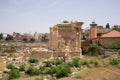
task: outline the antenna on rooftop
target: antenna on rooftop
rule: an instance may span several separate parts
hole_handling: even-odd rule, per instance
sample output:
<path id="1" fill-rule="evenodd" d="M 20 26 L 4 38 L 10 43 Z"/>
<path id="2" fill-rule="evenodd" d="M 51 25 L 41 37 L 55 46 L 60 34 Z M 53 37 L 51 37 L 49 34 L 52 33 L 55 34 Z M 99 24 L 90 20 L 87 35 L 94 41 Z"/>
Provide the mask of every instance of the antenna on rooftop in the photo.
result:
<path id="1" fill-rule="evenodd" d="M 94 17 L 92 23 L 92 24 L 96 24 Z"/>

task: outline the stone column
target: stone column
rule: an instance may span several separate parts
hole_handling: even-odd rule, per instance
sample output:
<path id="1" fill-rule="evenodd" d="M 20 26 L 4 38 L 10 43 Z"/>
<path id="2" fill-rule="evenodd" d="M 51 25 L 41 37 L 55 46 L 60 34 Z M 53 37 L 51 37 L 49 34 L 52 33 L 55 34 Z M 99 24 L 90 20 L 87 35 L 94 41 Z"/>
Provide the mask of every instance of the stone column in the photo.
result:
<path id="1" fill-rule="evenodd" d="M 76 41 L 77 45 L 75 46 L 77 47 L 77 51 L 81 52 L 80 53 L 80 57 L 82 57 L 82 53 L 81 44 L 81 27 L 83 24 L 83 22 L 77 22 L 72 26 L 75 28 L 76 32 L 76 36 L 77 40 L 76 39 L 77 43 Z"/>
<path id="2" fill-rule="evenodd" d="M 84 22 L 77 22 L 76 24 L 76 28 L 75 26 L 77 33 L 78 37 L 77 35 L 77 44 L 78 42 L 77 47 L 78 51 L 81 47 L 81 27 L 83 23 Z"/>
<path id="3" fill-rule="evenodd" d="M 54 28 L 50 27 L 50 36 L 49 45 L 49 49 L 54 49 L 52 48 L 53 40 L 53 36 L 52 38 L 53 34 L 53 29 Z"/>

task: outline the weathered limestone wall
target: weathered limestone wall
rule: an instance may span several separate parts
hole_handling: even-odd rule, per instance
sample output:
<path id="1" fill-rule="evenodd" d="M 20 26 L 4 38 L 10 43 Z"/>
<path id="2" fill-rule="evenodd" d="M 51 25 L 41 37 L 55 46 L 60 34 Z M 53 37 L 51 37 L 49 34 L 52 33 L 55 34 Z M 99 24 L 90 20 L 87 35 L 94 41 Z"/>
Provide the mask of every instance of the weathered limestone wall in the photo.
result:
<path id="1" fill-rule="evenodd" d="M 31 52 L 33 53 L 29 56 L 32 57 L 33 57 L 41 59 L 50 59 L 52 54 L 52 52 L 40 51 L 42 52 Z"/>
<path id="2" fill-rule="evenodd" d="M 65 46 L 68 46 L 73 48 L 76 47 L 78 51 L 80 47 L 81 49 L 81 37 L 80 39 L 81 35 L 81 27 L 83 23 L 84 22 L 72 22 L 70 23 L 61 23 L 54 26 L 50 28 L 50 38 L 49 45 L 49 49 L 57 51 L 55 50 L 63 50 L 61 49 Z"/>
<path id="3" fill-rule="evenodd" d="M 50 36 L 49 45 L 49 49 L 56 50 L 58 46 L 58 30 L 56 24 L 55 26 L 50 28 Z"/>
<path id="4" fill-rule="evenodd" d="M 69 56 L 73 57 L 78 56 L 80 56 L 80 52 L 53 52 L 53 56 L 56 57 L 60 57 Z"/>
<path id="5" fill-rule="evenodd" d="M 80 57 L 80 52 L 69 52 L 71 57 Z"/>
<path id="6" fill-rule="evenodd" d="M 59 57 L 63 57 L 67 59 L 69 59 L 73 57 L 80 57 L 80 52 L 61 52 L 61 51 L 49 52 L 44 51 L 38 52 L 34 52 L 36 51 L 32 52 L 30 56 L 28 57 L 32 57 L 42 59 L 47 59 L 45 60 L 51 59 L 55 59 Z"/>

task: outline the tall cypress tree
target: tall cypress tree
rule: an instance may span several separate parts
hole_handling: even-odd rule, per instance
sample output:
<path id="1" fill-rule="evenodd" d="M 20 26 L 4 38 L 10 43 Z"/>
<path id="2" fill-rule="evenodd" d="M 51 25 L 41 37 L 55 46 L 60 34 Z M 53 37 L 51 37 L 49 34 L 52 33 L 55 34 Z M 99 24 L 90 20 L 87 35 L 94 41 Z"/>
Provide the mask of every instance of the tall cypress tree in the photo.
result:
<path id="1" fill-rule="evenodd" d="M 1 32 L 0 36 L 0 40 L 4 39 L 3 38 L 3 34 Z"/>
<path id="2" fill-rule="evenodd" d="M 108 22 L 106 25 L 106 28 L 110 29 L 110 26 Z"/>

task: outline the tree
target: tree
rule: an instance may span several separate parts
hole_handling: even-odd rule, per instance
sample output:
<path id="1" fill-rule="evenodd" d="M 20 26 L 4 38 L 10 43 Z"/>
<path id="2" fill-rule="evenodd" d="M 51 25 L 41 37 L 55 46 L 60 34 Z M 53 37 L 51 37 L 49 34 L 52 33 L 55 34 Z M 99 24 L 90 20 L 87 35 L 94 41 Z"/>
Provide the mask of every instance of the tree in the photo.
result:
<path id="1" fill-rule="evenodd" d="M 64 19 L 63 23 L 69 23 L 69 21 L 65 20 Z"/>
<path id="2" fill-rule="evenodd" d="M 119 31 L 120 33 L 120 28 L 118 26 L 114 25 L 113 28 L 113 30 Z"/>
<path id="3" fill-rule="evenodd" d="M 7 41 L 12 40 L 13 40 L 13 36 L 8 34 L 5 40 Z"/>
<path id="4" fill-rule="evenodd" d="M 24 39 L 23 37 L 23 41 L 26 42 L 29 40 L 25 37 Z"/>
<path id="5" fill-rule="evenodd" d="M 91 52 L 91 55 L 95 55 L 94 54 L 97 50 L 97 53 L 100 49 L 100 46 L 97 46 L 99 45 L 94 43 L 90 45 L 88 49 L 89 52 Z"/>
<path id="6" fill-rule="evenodd" d="M 117 41 L 111 41 L 109 45 L 110 45 L 110 48 L 115 49 L 116 49 L 120 46 L 119 45 Z"/>
<path id="7" fill-rule="evenodd" d="M 106 25 L 106 28 L 110 29 L 110 26 L 108 22 Z"/>
<path id="8" fill-rule="evenodd" d="M 44 42 L 46 41 L 47 35 L 46 34 L 42 36 L 41 41 Z"/>
<path id="9" fill-rule="evenodd" d="M 31 42 L 35 42 L 35 39 L 33 38 L 30 39 Z"/>
<path id="10" fill-rule="evenodd" d="M 1 32 L 0 37 L 0 42 L 3 38 L 3 34 Z"/>

